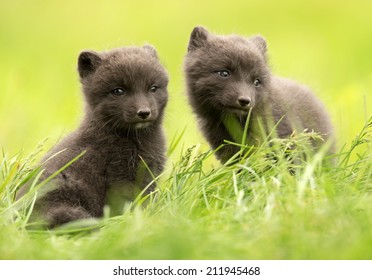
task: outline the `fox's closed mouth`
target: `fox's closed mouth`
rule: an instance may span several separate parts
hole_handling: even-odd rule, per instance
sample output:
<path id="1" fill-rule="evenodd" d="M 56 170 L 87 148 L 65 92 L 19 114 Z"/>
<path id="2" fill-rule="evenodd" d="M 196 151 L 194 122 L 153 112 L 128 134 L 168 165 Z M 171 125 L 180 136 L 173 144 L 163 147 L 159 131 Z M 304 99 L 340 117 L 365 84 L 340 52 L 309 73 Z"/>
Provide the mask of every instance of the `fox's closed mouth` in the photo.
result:
<path id="1" fill-rule="evenodd" d="M 243 107 L 239 107 L 227 106 L 229 107 L 225 107 L 225 111 L 233 113 L 236 113 L 241 115 L 242 114 L 247 114 L 250 108 L 251 107 L 241 108 Z"/>
<path id="2" fill-rule="evenodd" d="M 145 121 L 141 121 L 133 123 L 133 125 L 136 129 L 143 128 L 144 128 L 150 125 L 153 121 L 149 120 L 143 120 Z"/>

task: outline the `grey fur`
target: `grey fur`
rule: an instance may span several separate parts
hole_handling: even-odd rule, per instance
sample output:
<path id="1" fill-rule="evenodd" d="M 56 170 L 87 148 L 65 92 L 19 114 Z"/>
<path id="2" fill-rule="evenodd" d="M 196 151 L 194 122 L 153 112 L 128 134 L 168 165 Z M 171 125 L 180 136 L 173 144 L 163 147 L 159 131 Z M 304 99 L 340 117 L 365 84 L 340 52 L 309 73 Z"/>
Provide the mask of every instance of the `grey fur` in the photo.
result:
<path id="1" fill-rule="evenodd" d="M 40 168 L 45 169 L 40 180 L 44 180 L 85 150 L 84 155 L 53 179 L 51 183 L 55 188 L 37 200 L 35 213 L 52 227 L 77 219 L 102 216 L 104 204 L 112 204 L 112 212 L 120 213 L 125 200 L 132 199 L 152 181 L 152 176 L 143 163 L 144 161 L 155 177 L 162 172 L 166 160 L 165 153 L 165 140 L 162 128 L 163 111 L 167 103 L 168 94 L 167 90 L 168 78 L 166 71 L 159 61 L 155 49 L 149 45 L 142 47 L 125 47 L 102 53 L 87 51 L 81 53 L 78 60 L 78 69 L 85 99 L 85 116 L 78 129 L 70 134 L 46 154 Z M 30 188 L 26 186 L 19 191 L 18 198 Z M 153 184 L 145 191 L 148 193 L 154 190 L 155 185 Z M 48 160 L 47 159 L 59 152 L 59 154 Z"/>
<path id="2" fill-rule="evenodd" d="M 211 34 L 204 27 L 195 27 L 191 34 L 184 66 L 186 76 L 187 92 L 191 106 L 198 119 L 201 130 L 212 147 L 216 149 L 227 140 L 236 142 L 230 134 L 224 124 L 224 118 L 232 117 L 239 121 L 243 129 L 248 112 L 252 109 L 247 138 L 250 144 L 258 144 L 262 138 L 259 122 L 268 130 L 277 123 L 277 136 L 284 138 L 290 136 L 293 131 L 301 132 L 305 129 L 321 134 L 325 140 L 333 137 L 332 126 L 328 115 L 324 107 L 309 89 L 290 80 L 273 76 L 267 64 L 267 45 L 265 39 L 259 35 L 249 38 L 235 35 L 223 36 Z M 217 150 L 217 157 L 224 163 L 240 149 L 234 145 L 225 145 L 223 149 Z M 220 76 L 222 70 L 228 70 L 231 76 L 225 77 Z M 254 81 L 258 78 L 261 83 Z M 320 143 L 314 143 L 316 147 Z"/>

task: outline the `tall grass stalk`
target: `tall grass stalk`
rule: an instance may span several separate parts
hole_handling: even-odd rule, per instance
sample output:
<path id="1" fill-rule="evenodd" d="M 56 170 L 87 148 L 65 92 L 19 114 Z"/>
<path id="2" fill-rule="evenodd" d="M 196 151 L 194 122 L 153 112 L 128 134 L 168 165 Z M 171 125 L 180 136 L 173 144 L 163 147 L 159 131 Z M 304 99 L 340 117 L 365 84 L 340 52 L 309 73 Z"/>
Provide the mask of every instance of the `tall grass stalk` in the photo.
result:
<path id="1" fill-rule="evenodd" d="M 337 163 L 332 167 L 324 165 L 325 150 L 314 152 L 306 149 L 311 134 L 301 133 L 287 139 L 271 139 L 252 150 L 239 143 L 246 150 L 232 161 L 222 165 L 216 162 L 210 166 L 215 151 L 200 152 L 200 146 L 196 145 L 185 150 L 178 160 L 168 163 L 168 169 L 158 178 L 154 178 L 158 183 L 157 191 L 145 197 L 141 196 L 124 208 L 122 215 L 111 217 L 106 213 L 101 219 L 78 221 L 51 231 L 30 229 L 28 220 L 36 195 L 40 190 L 36 188 L 25 206 L 27 210 L 21 212 L 21 207 L 16 207 L 15 195 L 20 186 L 35 179 L 39 171 L 32 170 L 35 155 L 23 159 L 22 152 L 11 157 L 3 150 L 0 168 L 0 255 L 4 259 L 370 259 L 372 255 L 372 175 L 372 159 L 371 155 L 372 135 L 371 118 L 349 147 L 345 146 L 337 156 Z M 170 152 L 180 145 L 183 132 L 171 142 Z"/>

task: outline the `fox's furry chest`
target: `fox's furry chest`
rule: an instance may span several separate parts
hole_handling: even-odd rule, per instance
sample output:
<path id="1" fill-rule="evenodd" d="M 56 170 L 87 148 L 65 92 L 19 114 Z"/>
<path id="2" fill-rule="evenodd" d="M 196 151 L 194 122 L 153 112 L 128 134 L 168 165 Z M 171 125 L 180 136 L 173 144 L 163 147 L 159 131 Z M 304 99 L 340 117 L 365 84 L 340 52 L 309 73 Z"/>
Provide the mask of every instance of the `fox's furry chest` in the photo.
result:
<path id="1" fill-rule="evenodd" d="M 145 139 L 137 140 L 134 141 L 126 140 L 124 142 L 111 147 L 105 150 L 106 162 L 104 167 L 105 171 L 106 185 L 106 196 L 105 203 L 110 206 L 111 212 L 114 215 L 120 214 L 126 201 L 133 199 L 143 191 L 149 193 L 154 190 L 155 186 L 153 175 L 157 176 L 163 168 L 164 160 L 162 151 L 164 149 L 157 150 L 155 146 Z"/>
<path id="2" fill-rule="evenodd" d="M 104 152 L 105 162 L 103 166 L 105 176 L 109 184 L 124 180 L 134 180 L 136 170 L 138 166 L 139 158 L 138 147 L 133 143 L 128 142 L 123 145 L 106 148 Z"/>
<path id="3" fill-rule="evenodd" d="M 136 181 L 139 169 L 143 169 L 144 163 L 149 166 L 152 166 L 153 157 L 148 156 L 150 147 L 148 147 L 141 142 L 128 139 L 120 139 L 101 150 L 98 156 L 102 157 L 102 165 L 101 167 L 104 175 L 107 181 L 108 185 L 119 183 L 125 181 Z"/>

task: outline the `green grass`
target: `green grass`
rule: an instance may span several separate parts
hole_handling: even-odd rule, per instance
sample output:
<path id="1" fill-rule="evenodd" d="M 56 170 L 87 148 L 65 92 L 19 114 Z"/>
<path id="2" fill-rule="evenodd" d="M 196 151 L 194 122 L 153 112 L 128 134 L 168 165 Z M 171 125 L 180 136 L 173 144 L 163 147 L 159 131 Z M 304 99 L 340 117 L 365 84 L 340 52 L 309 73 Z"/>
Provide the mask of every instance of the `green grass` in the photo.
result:
<path id="1" fill-rule="evenodd" d="M 211 169 L 207 163 L 210 157 L 214 157 L 213 151 L 200 153 L 198 145 L 191 147 L 184 152 L 180 159 L 169 164 L 169 170 L 161 176 L 157 192 L 146 199 L 148 203 L 143 204 L 144 199 L 139 199 L 127 206 L 123 214 L 115 217 L 77 222 L 49 231 L 28 228 L 29 208 L 14 201 L 15 190 L 23 183 L 30 179 L 30 164 L 34 156 L 24 159 L 20 154 L 9 158 L 3 154 L 0 172 L 0 219 L 1 223 L 0 238 L 0 254 L 2 259 L 372 259 L 372 159 L 371 155 L 372 141 L 372 117 L 349 147 L 345 147 L 337 156 L 336 167 L 327 167 L 321 163 L 324 156 L 322 150 L 303 162 L 295 163 L 287 159 L 284 147 L 294 142 L 298 148 L 308 140 L 303 133 L 289 140 L 273 140 L 270 144 L 259 147 L 248 157 L 242 156 L 236 164 L 218 166 Z M 357 160 L 351 162 L 352 154 L 359 148 L 365 152 L 356 155 Z M 171 148 L 178 143 L 177 139 L 172 142 Z M 275 158 L 266 156 L 271 153 L 276 154 Z M 301 152 L 295 149 L 291 153 Z"/>
<path id="2" fill-rule="evenodd" d="M 0 0 L 0 145 L 2 149 L 0 177 L 0 255 L 2 259 L 63 258 L 69 259 L 124 258 L 332 258 L 372 258 L 371 217 L 371 128 L 365 129 L 365 135 L 356 136 L 371 115 L 372 70 L 370 62 L 372 43 L 372 2 L 364 0 L 340 1 L 311 0 L 307 1 L 281 0 L 182 1 L 80 0 L 52 1 Z M 94 230 L 82 230 L 78 224 L 70 229 L 71 233 L 26 230 L 28 213 L 20 202 L 14 205 L 14 192 L 21 183 L 38 172 L 32 169 L 48 148 L 76 127 L 82 114 L 81 96 L 76 68 L 79 51 L 87 49 L 102 50 L 125 45 L 141 45 L 146 43 L 153 44 L 170 75 L 169 98 L 164 124 L 169 144 L 168 170 L 160 179 L 158 192 L 146 208 L 141 207 L 141 201 L 129 206 L 121 217 L 90 222 Z M 271 151 L 264 147 L 239 165 L 221 167 L 198 130 L 185 96 L 182 65 L 191 29 L 197 25 L 204 25 L 212 32 L 225 34 L 236 33 L 248 36 L 261 33 L 267 40 L 270 64 L 274 73 L 307 84 L 326 105 L 335 127 L 339 154 L 336 167 L 330 170 L 321 166 L 318 157 L 297 167 L 294 175 L 287 172 L 293 168 L 282 156 L 274 166 L 261 155 Z M 46 136 L 50 140 L 34 148 Z M 280 155 L 283 151 L 277 147 L 275 152 Z M 32 203 L 34 196 L 30 195 L 28 203 Z"/>

